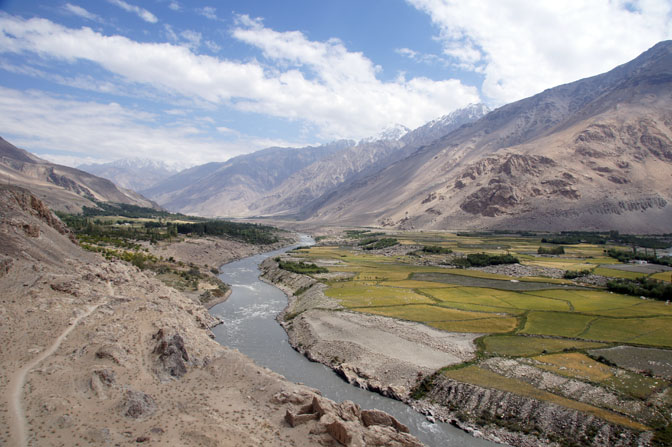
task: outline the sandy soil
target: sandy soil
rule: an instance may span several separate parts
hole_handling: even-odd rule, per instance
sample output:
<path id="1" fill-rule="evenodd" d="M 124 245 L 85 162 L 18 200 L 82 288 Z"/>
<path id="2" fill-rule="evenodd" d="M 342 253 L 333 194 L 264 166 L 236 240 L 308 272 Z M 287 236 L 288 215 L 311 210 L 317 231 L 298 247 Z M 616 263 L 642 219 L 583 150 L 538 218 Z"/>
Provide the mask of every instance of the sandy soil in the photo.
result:
<path id="1" fill-rule="evenodd" d="M 476 349 L 473 340 L 483 334 L 448 333 L 417 323 L 347 311 L 335 301 L 324 294 L 324 285 L 305 275 L 300 275 L 279 269 L 274 259 L 268 259 L 262 263 L 263 278 L 281 288 L 289 297 L 289 305 L 280 319 L 288 333 L 292 346 L 313 360 L 318 361 L 334 369 L 352 383 L 403 400 L 407 398 L 412 388 L 424 377 L 445 366 L 460 363 L 473 357 Z M 293 294 L 300 289 L 299 297 Z"/>
<path id="2" fill-rule="evenodd" d="M 473 357 L 475 350 L 473 340 L 481 334 L 462 334 L 442 332 L 417 323 L 407 322 L 379 316 L 344 311 L 308 310 L 293 320 L 290 332 L 290 341 L 311 358 L 326 364 L 339 371 L 349 382 L 404 400 L 420 378 L 431 374 L 442 367 L 460 363 Z"/>

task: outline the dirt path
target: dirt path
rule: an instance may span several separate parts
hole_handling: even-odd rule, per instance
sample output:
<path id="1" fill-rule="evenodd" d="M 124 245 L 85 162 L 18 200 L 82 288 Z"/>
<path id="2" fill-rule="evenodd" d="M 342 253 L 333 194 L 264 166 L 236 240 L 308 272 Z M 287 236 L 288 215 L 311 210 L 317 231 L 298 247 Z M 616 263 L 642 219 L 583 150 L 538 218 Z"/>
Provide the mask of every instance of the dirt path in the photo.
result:
<path id="1" fill-rule="evenodd" d="M 93 313 L 102 303 L 88 307 L 84 313 L 80 315 L 70 322 L 68 327 L 55 339 L 53 343 L 38 356 L 16 372 L 10 381 L 8 388 L 8 392 L 11 396 L 8 402 L 9 409 L 10 431 L 10 441 L 9 445 L 23 446 L 27 446 L 27 441 L 26 420 L 22 403 L 22 396 L 27 376 L 29 372 L 57 350 L 65 339 L 77 326 L 80 321 Z M 113 291 L 108 282 L 109 291 Z"/>

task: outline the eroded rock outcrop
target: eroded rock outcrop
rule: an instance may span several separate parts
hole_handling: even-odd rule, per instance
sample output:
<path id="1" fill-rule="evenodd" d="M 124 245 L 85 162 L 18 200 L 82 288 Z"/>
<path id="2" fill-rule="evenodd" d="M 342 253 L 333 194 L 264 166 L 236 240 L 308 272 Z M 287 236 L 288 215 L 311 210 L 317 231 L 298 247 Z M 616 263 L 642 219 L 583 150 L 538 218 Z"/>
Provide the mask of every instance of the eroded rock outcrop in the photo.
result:
<path id="1" fill-rule="evenodd" d="M 486 388 L 453 380 L 439 374 L 434 380 L 432 387 L 421 402 L 441 419 L 451 421 L 459 426 L 467 427 L 473 424 L 494 431 L 501 440 L 512 445 L 549 445 L 558 440 L 567 440 L 587 446 L 634 446 L 647 445 L 652 436 L 651 432 L 642 432 L 609 422 L 592 415 L 555 404 L 503 391 Z"/>
<path id="2" fill-rule="evenodd" d="M 187 362 L 189 362 L 189 356 L 186 350 L 183 338 L 177 332 L 171 336 L 167 335 L 167 331 L 161 329 L 152 337 L 157 343 L 152 353 L 158 356 L 158 365 L 157 372 L 160 377 L 164 377 L 181 378 L 187 371 Z"/>
<path id="3" fill-rule="evenodd" d="M 128 390 L 120 406 L 122 415 L 129 418 L 136 419 L 145 418 L 152 415 L 157 409 L 157 404 L 152 396 L 143 392 L 132 390 Z"/>
<path id="4" fill-rule="evenodd" d="M 311 424 L 311 433 L 324 435 L 322 440 L 327 441 L 326 435 L 342 445 L 356 447 L 373 446 L 418 447 L 423 445 L 408 433 L 408 428 L 388 414 L 379 410 L 363 410 L 351 401 L 347 401 L 337 404 L 318 395 L 312 395 L 308 393 L 280 393 L 273 397 L 273 402 L 290 403 L 294 404 L 286 411 L 285 420 L 290 426 L 295 427 L 306 424 Z"/>

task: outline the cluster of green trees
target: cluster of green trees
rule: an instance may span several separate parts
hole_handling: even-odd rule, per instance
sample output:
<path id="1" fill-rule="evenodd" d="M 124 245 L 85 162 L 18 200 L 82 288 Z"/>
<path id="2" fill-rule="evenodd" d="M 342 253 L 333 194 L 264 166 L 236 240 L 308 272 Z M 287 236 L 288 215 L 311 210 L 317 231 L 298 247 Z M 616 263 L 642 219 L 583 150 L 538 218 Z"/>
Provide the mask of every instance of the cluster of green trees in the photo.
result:
<path id="1" fill-rule="evenodd" d="M 263 245 L 278 242 L 274 227 L 256 224 L 225 221 L 216 220 L 218 221 L 210 221 L 191 223 L 177 224 L 177 232 L 180 234 L 196 234 L 200 236 L 206 235 L 217 236 L 226 236 L 252 244 Z"/>
<path id="2" fill-rule="evenodd" d="M 347 237 L 354 239 L 371 238 L 379 236 L 383 236 L 386 234 L 382 232 L 372 232 L 369 230 L 346 230 L 345 233 Z"/>
<path id="3" fill-rule="evenodd" d="M 137 267 L 141 269 L 146 269 L 152 264 L 157 262 L 158 260 L 155 256 L 141 251 L 131 251 L 119 250 L 82 243 L 81 245 L 85 250 L 101 253 L 107 260 L 118 259 L 129 262 Z"/>
<path id="4" fill-rule="evenodd" d="M 494 235 L 515 235 L 523 237 L 532 237 L 537 235 L 536 233 L 528 231 L 522 230 L 493 230 L 491 231 L 482 231 L 460 232 L 456 233 L 457 236 L 466 237 L 490 237 Z"/>
<path id="5" fill-rule="evenodd" d="M 545 237 L 541 239 L 542 243 L 556 244 L 571 245 L 576 245 L 581 243 L 583 239 L 579 237 L 575 236 L 560 236 L 556 237 L 548 238 Z M 607 242 L 600 238 L 595 239 L 591 242 L 585 241 L 589 243 L 600 244 L 604 244 Z"/>
<path id="6" fill-rule="evenodd" d="M 391 247 L 399 244 L 398 240 L 394 238 L 383 238 L 379 239 L 375 238 L 367 239 L 358 244 L 365 250 L 381 249 Z"/>
<path id="7" fill-rule="evenodd" d="M 591 270 L 568 270 L 563 274 L 563 278 L 568 279 L 573 279 L 590 275 L 591 274 Z"/>
<path id="8" fill-rule="evenodd" d="M 98 216 L 121 216 L 131 218 L 188 218 L 182 214 L 171 213 L 167 211 L 127 204 L 117 203 L 113 203 L 94 201 L 97 207 L 90 207 L 84 206 L 81 215 L 85 217 Z"/>
<path id="9" fill-rule="evenodd" d="M 324 267 L 320 267 L 313 263 L 306 263 L 302 261 L 298 262 L 290 261 L 283 261 L 280 257 L 275 259 L 278 264 L 280 268 L 294 273 L 305 274 L 324 273 L 328 273 L 328 269 Z"/>
<path id="10" fill-rule="evenodd" d="M 438 246 L 424 246 L 421 250 L 422 252 L 432 254 L 450 254 L 453 252 L 450 248 Z"/>
<path id="11" fill-rule="evenodd" d="M 667 248 L 671 246 L 670 235 L 650 236 L 641 236 L 637 235 L 621 234 L 617 231 L 603 232 L 571 231 L 564 231 L 555 236 L 542 238 L 540 242 L 545 243 L 572 245 L 583 243 L 598 244 L 603 245 L 610 242 L 641 247 L 645 248 L 658 249 Z"/>
<path id="12" fill-rule="evenodd" d="M 538 254 L 558 255 L 565 254 L 565 251 L 564 246 L 550 247 L 549 248 L 540 246 L 538 249 Z"/>
<path id="13" fill-rule="evenodd" d="M 463 268 L 472 267 L 482 267 L 491 265 L 512 264 L 519 263 L 519 259 L 514 256 L 509 254 L 497 255 L 492 255 L 485 253 L 479 253 L 475 254 L 470 254 L 465 257 L 457 258 L 451 261 L 452 265 Z"/>
<path id="14" fill-rule="evenodd" d="M 177 235 L 176 228 L 171 228 L 171 224 L 162 224 L 155 222 L 147 222 L 143 225 L 134 224 L 130 221 L 106 221 L 80 215 L 60 214 L 61 219 L 77 237 L 80 242 L 95 244 L 111 245 L 121 248 L 138 249 L 139 245 L 129 241 L 147 241 L 154 243 Z M 156 223 L 160 225 L 146 225 Z"/>
<path id="15" fill-rule="evenodd" d="M 672 300 L 672 284 L 644 277 L 635 279 L 618 279 L 607 282 L 607 289 L 616 293 L 626 294 L 636 296 L 642 296 L 652 298 L 658 300 Z"/>
<path id="16" fill-rule="evenodd" d="M 649 254 L 638 252 L 633 252 L 614 249 L 610 249 L 607 251 L 607 255 L 620 261 L 620 262 L 627 263 L 633 260 L 641 260 L 646 261 L 650 263 L 668 266 L 672 266 L 672 256 L 668 256 L 658 257 L 654 254 L 649 255 Z"/>

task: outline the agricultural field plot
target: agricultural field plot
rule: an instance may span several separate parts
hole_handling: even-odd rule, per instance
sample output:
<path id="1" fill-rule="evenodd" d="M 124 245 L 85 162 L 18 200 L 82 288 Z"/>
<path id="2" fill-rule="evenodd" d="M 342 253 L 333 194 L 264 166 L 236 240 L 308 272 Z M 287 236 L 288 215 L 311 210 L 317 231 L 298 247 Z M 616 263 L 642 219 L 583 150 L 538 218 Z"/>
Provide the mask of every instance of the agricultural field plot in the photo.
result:
<path id="1" fill-rule="evenodd" d="M 589 350 L 590 355 L 604 358 L 608 361 L 622 368 L 628 369 L 632 371 L 649 371 L 653 374 L 672 380 L 672 351 L 668 350 L 627 346 L 619 346 L 610 348 Z"/>
<path id="2" fill-rule="evenodd" d="M 599 362 L 581 353 L 563 353 L 561 354 L 543 355 L 532 358 L 538 362 L 535 366 L 559 375 L 580 380 L 601 384 L 631 398 L 646 399 L 654 393 L 659 392 L 670 386 L 668 381 L 614 368 Z"/>
<path id="3" fill-rule="evenodd" d="M 516 291 L 532 291 L 558 288 L 560 284 L 548 282 L 543 282 L 544 279 L 525 280 L 527 278 L 518 278 L 514 280 L 506 276 L 473 270 L 461 269 L 452 269 L 448 272 L 444 269 L 443 271 L 426 273 L 420 272 L 412 274 L 411 279 L 472 287 L 482 287 L 505 290 Z M 572 286 L 560 285 L 560 287 L 567 288 L 581 288 L 577 286 Z"/>
<path id="4" fill-rule="evenodd" d="M 584 259 L 574 259 L 566 257 L 551 258 L 546 256 L 537 256 L 535 257 L 523 259 L 523 264 L 533 266 L 559 269 L 566 270 L 592 270 L 598 267 L 598 264 L 594 264 Z"/>
<path id="5" fill-rule="evenodd" d="M 628 312 L 628 309 L 641 306 L 646 303 L 652 306 L 651 312 L 656 315 L 669 314 L 670 308 L 663 303 L 646 300 L 642 300 L 634 297 L 607 292 L 602 290 L 580 289 L 570 290 L 558 289 L 529 292 L 525 294 L 541 297 L 564 300 L 570 303 L 573 311 L 601 315 L 613 315 L 613 311 L 623 311 Z"/>
<path id="6" fill-rule="evenodd" d="M 582 314 L 538 311 L 528 312 L 524 327 L 519 333 L 523 334 L 544 335 L 598 341 L 627 343 L 665 347 L 672 347 L 672 316 L 641 318 L 616 318 Z"/>
<path id="7" fill-rule="evenodd" d="M 402 289 L 371 285 L 361 285 L 357 284 L 352 286 L 343 286 L 327 289 L 326 294 L 327 296 L 338 299 L 345 306 L 351 308 L 357 308 L 375 306 L 405 305 L 408 304 L 419 304 L 423 303 L 430 304 L 434 302 L 425 296 L 416 293 L 408 289 Z"/>
<path id="8" fill-rule="evenodd" d="M 526 334 L 555 336 L 569 338 L 576 338 L 585 331 L 588 324 L 597 317 L 571 313 L 534 311 L 527 314 L 525 325 L 519 333 Z"/>
<path id="9" fill-rule="evenodd" d="M 520 357 L 525 357 L 549 353 L 561 352 L 567 350 L 582 350 L 599 348 L 607 345 L 603 343 L 589 342 L 568 339 L 548 338 L 542 337 L 507 335 L 495 335 L 482 338 L 485 353 L 499 356 Z"/>
<path id="10" fill-rule="evenodd" d="M 458 287 L 458 285 L 449 284 L 426 281 L 415 280 L 409 279 L 411 280 L 386 281 L 380 282 L 379 285 L 401 288 L 412 288 L 416 289 L 435 288 L 445 288 Z"/>
<path id="11" fill-rule="evenodd" d="M 650 276 L 653 279 L 655 279 L 667 282 L 672 282 L 672 272 L 667 271 L 669 272 L 664 272 L 656 273 Z"/>
<path id="12" fill-rule="evenodd" d="M 672 317 L 666 317 L 634 318 L 600 318 L 591 323 L 584 333 L 581 334 L 581 338 L 590 339 L 665 347 L 672 347 Z"/>
<path id="13" fill-rule="evenodd" d="M 669 277 L 672 273 L 672 267 L 662 265 L 654 264 L 616 264 L 614 265 L 609 265 L 608 268 L 617 270 L 628 271 L 638 273 L 647 274 L 651 274 L 669 272 L 667 275 Z"/>
<path id="14" fill-rule="evenodd" d="M 506 333 L 512 331 L 517 326 L 517 319 L 509 316 L 499 315 L 492 313 L 468 311 L 443 307 L 439 305 L 425 304 L 412 304 L 410 305 L 402 305 L 382 307 L 352 308 L 354 310 L 359 310 L 369 313 L 411 321 L 421 322 L 433 327 L 450 332 L 487 333 Z"/>
<path id="15" fill-rule="evenodd" d="M 594 274 L 605 276 L 611 278 L 618 278 L 633 279 L 650 276 L 648 273 L 644 273 L 624 270 L 612 268 L 602 267 L 598 267 L 593 270 Z"/>
<path id="16" fill-rule="evenodd" d="M 457 304 L 473 306 L 474 310 L 478 310 L 478 306 L 486 306 L 493 309 L 494 312 L 504 312 L 518 314 L 530 309 L 569 311 L 570 307 L 566 301 L 544 298 L 530 296 L 512 291 L 475 287 L 454 287 L 445 289 L 421 289 L 420 292 L 426 295 L 434 297 L 447 305 Z"/>

